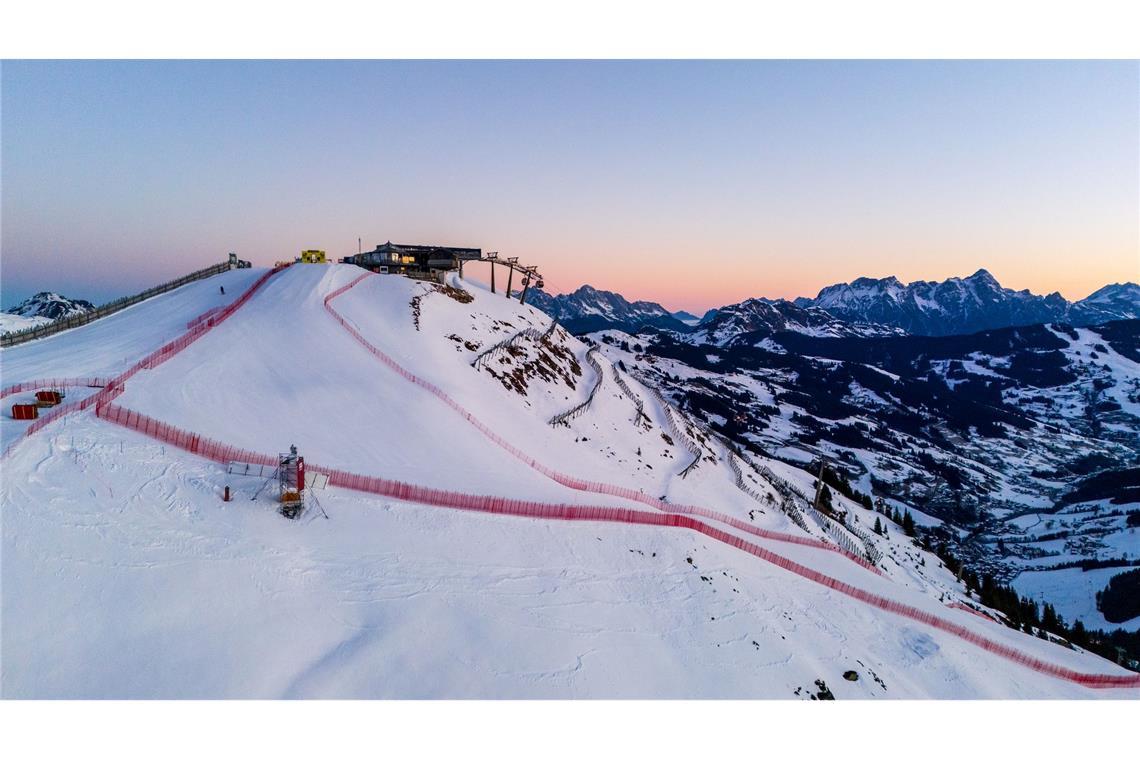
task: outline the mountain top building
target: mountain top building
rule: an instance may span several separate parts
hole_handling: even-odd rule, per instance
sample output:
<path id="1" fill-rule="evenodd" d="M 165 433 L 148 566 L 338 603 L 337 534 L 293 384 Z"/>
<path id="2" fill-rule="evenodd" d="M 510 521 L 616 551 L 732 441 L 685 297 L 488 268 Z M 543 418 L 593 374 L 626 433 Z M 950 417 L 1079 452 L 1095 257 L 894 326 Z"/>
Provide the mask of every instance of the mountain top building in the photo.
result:
<path id="1" fill-rule="evenodd" d="M 479 260 L 482 256 L 481 249 L 428 245 L 393 244 L 389 241 L 377 246 L 374 250 L 344 257 L 342 262 L 357 265 L 374 272 L 389 274 L 401 274 L 421 279 L 438 279 L 447 271 L 460 270 L 463 262 L 473 260 Z"/>

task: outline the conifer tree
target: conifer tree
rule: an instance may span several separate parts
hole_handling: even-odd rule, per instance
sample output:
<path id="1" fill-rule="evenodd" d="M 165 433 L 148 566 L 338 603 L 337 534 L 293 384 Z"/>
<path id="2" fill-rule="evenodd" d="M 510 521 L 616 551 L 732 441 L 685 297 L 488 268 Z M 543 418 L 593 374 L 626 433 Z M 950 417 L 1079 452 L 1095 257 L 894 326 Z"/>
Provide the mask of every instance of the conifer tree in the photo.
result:
<path id="1" fill-rule="evenodd" d="M 1045 603 L 1042 618 L 1042 627 L 1049 631 L 1060 634 L 1064 633 L 1064 624 L 1051 603 Z"/>
<path id="2" fill-rule="evenodd" d="M 905 535 L 912 537 L 916 535 L 915 524 L 911 512 L 907 510 L 902 520 L 902 524 Z"/>

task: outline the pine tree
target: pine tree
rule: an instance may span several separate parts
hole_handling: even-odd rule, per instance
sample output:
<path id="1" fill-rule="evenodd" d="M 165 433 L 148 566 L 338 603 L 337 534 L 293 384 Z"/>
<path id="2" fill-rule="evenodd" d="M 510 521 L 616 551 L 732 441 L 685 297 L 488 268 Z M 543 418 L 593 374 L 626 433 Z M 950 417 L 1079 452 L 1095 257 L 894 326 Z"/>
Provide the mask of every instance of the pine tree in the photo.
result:
<path id="1" fill-rule="evenodd" d="M 1070 638 L 1073 643 L 1082 646 L 1086 646 L 1088 642 L 1087 632 L 1081 620 L 1076 620 L 1073 625 Z"/>
<path id="2" fill-rule="evenodd" d="M 1058 622 L 1055 610 L 1051 603 L 1045 602 L 1042 614 L 1042 628 L 1048 631 L 1056 633 L 1058 626 Z"/>
<path id="3" fill-rule="evenodd" d="M 915 524 L 911 512 L 907 510 L 903 518 L 902 524 L 905 535 L 912 537 L 916 535 Z"/>
<path id="4" fill-rule="evenodd" d="M 882 535 L 883 529 L 879 517 L 876 517 L 873 529 L 876 535 Z"/>

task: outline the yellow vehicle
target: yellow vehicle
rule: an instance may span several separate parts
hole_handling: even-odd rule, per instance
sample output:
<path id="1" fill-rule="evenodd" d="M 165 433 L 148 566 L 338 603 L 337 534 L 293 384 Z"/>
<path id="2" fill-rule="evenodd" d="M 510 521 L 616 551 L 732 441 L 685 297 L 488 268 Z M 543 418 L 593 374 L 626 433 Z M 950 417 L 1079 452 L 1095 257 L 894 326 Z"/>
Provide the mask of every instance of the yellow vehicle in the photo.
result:
<path id="1" fill-rule="evenodd" d="M 300 263 L 307 264 L 322 264 L 327 263 L 326 252 L 322 250 L 305 250 L 301 252 Z"/>

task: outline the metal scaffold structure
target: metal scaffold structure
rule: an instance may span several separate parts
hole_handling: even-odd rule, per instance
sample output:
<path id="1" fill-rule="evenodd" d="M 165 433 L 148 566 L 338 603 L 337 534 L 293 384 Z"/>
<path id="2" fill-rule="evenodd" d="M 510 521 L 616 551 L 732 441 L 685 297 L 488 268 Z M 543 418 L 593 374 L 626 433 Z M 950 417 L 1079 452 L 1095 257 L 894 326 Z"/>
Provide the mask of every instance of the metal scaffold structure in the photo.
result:
<path id="1" fill-rule="evenodd" d="M 304 458 L 298 454 L 296 446 L 291 444 L 289 453 L 279 455 L 278 474 L 280 501 L 280 513 L 288 519 L 295 519 L 301 515 L 305 506 L 305 481 Z"/>

